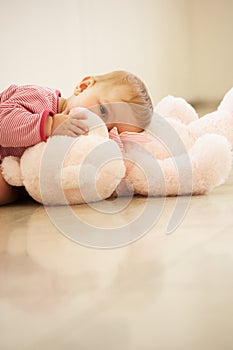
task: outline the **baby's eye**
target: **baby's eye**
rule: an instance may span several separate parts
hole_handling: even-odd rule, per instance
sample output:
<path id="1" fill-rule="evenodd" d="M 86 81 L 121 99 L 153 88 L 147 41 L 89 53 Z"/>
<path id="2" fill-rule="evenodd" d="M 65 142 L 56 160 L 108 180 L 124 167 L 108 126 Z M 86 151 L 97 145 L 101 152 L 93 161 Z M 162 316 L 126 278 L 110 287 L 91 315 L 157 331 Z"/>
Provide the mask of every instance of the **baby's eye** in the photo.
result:
<path id="1" fill-rule="evenodd" d="M 106 108 L 102 105 L 100 105 L 100 111 L 102 115 L 102 116 L 106 116 L 107 112 Z"/>

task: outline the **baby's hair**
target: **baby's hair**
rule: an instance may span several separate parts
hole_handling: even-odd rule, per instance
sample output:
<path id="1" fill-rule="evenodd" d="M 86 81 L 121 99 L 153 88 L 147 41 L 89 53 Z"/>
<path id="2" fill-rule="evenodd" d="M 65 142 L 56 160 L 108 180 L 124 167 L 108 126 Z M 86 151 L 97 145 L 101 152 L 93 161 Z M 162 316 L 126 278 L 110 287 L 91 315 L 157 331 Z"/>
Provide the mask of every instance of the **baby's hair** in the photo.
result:
<path id="1" fill-rule="evenodd" d="M 122 100 L 124 102 L 129 103 L 134 113 L 138 126 L 144 129 L 146 127 L 150 124 L 153 112 L 153 105 L 147 89 L 145 85 L 140 78 L 133 74 L 129 72 L 121 70 L 116 70 L 118 71 L 114 71 L 102 75 L 98 75 L 94 77 L 96 82 L 111 83 L 115 86 L 124 86 L 128 88 L 128 92 Z"/>

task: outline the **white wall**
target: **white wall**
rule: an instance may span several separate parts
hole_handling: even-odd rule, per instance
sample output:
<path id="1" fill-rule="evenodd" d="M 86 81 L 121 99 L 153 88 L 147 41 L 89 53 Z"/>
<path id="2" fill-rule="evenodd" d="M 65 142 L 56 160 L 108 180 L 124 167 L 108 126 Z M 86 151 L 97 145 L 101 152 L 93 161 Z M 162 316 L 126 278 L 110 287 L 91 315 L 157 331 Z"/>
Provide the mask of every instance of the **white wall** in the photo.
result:
<path id="1" fill-rule="evenodd" d="M 0 19 L 1 45 L 1 51 L 0 58 L 1 62 L 0 69 L 0 90 L 12 83 L 31 83 L 42 84 L 54 87 L 60 87 L 64 86 L 66 90 L 76 75 L 81 75 L 83 68 L 82 53 L 76 49 L 80 42 L 81 35 L 77 19 L 78 9 L 77 0 L 62 1 L 58 0 L 9 0 L 1 2 Z"/>
<path id="2" fill-rule="evenodd" d="M 190 53 L 189 33 L 187 29 L 189 21 L 188 14 L 189 8 L 187 0 L 114 0 L 101 0 L 97 1 L 93 0 L 86 0 L 82 9 L 84 15 L 82 19 L 83 23 L 82 27 L 83 39 L 82 46 L 85 57 L 85 73 L 92 72 L 96 73 L 103 72 L 115 69 L 119 67 L 133 72 L 141 77 L 147 84 L 152 94 L 154 100 L 158 100 L 163 96 L 169 93 L 175 93 L 188 96 L 190 83 L 190 61 L 189 57 Z"/>
<path id="3" fill-rule="evenodd" d="M 192 35 L 193 77 L 194 77 L 193 84 L 194 88 L 193 93 L 195 99 L 210 100 L 221 99 L 227 90 L 233 86 L 233 0 L 193 0 L 191 3 L 191 10 L 190 14 L 192 25 Z"/>
<path id="4" fill-rule="evenodd" d="M 155 103 L 166 94 L 180 95 L 187 99 L 202 98 L 218 98 L 228 86 L 233 85 L 231 65 L 233 58 L 232 34 L 233 22 L 231 18 L 233 12 L 231 0 L 96 0 L 10 0 L 1 2 L 0 21 L 1 42 L 0 67 L 0 91 L 12 83 L 34 83 L 59 88 L 65 96 L 71 95 L 75 83 L 88 74 L 98 74 L 117 69 L 126 69 L 140 76 L 146 82 Z"/>

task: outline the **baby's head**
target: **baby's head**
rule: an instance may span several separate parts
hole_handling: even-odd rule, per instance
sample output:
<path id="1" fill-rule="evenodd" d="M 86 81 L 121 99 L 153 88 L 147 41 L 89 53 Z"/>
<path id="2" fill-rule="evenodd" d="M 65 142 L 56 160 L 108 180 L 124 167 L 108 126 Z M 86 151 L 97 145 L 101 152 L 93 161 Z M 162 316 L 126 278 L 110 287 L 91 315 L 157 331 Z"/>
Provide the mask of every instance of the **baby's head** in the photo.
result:
<path id="1" fill-rule="evenodd" d="M 149 125 L 153 112 L 153 107 L 152 102 L 145 85 L 138 77 L 131 73 L 124 71 L 115 71 L 102 75 L 85 77 L 76 87 L 72 96 L 66 100 L 68 109 L 76 107 L 82 107 L 90 109 L 101 117 L 106 124 L 109 130 L 115 126 L 117 126 L 119 132 L 128 131 L 139 132 Z"/>

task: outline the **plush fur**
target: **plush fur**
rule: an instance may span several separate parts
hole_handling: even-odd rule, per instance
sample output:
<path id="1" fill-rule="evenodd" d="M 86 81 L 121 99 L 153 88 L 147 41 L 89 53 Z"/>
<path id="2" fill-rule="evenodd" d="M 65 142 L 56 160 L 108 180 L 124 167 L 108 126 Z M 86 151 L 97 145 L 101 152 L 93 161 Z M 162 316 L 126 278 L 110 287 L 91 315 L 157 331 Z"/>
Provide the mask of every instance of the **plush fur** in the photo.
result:
<path id="1" fill-rule="evenodd" d="M 57 205 L 76 204 L 101 200 L 109 197 L 114 193 L 120 195 L 127 195 L 132 191 L 136 194 L 148 196 L 172 196 L 193 194 L 198 195 L 207 193 L 217 186 L 224 183 L 230 172 L 232 164 L 233 134 L 233 87 L 224 97 L 217 110 L 200 118 L 195 111 L 184 99 L 168 96 L 158 103 L 150 127 L 141 134 L 129 133 L 118 134 L 116 128 L 108 133 L 106 126 L 98 116 L 87 110 L 87 121 L 90 131 L 88 135 L 80 136 L 76 139 L 65 136 L 54 136 L 26 150 L 20 160 L 15 157 L 6 157 L 1 164 L 3 176 L 8 183 L 14 186 L 24 186 L 30 195 L 38 202 L 49 205 Z"/>

